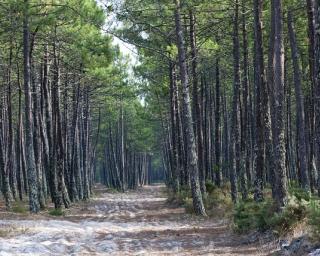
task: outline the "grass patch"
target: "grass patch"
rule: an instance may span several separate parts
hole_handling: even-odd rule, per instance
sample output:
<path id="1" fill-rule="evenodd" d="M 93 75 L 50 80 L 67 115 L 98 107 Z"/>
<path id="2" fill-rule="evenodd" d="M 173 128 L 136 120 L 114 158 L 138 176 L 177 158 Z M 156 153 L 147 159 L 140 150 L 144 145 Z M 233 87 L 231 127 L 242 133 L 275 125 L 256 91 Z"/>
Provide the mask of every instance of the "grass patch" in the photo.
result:
<path id="1" fill-rule="evenodd" d="M 119 190 L 115 188 L 107 188 L 106 192 L 109 193 L 115 194 L 120 193 L 120 190 Z"/>
<path id="2" fill-rule="evenodd" d="M 65 216 L 65 212 L 60 208 L 56 209 L 54 209 L 49 211 L 49 213 L 48 211 L 49 215 L 54 216 Z"/>
<path id="3" fill-rule="evenodd" d="M 24 202 L 19 201 L 15 202 L 15 203 L 12 208 L 12 212 L 17 213 L 23 214 L 27 214 L 28 213 L 28 209 L 26 205 L 25 206 Z"/>

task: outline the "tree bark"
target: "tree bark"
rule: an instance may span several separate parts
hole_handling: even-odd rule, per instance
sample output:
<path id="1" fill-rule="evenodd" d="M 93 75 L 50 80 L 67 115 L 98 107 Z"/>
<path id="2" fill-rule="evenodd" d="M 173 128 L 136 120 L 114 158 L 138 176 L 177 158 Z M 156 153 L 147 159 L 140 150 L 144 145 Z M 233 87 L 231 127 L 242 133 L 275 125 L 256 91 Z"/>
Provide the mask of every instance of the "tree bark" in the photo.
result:
<path id="1" fill-rule="evenodd" d="M 231 124 L 231 132 L 230 153 L 231 163 L 230 174 L 231 190 L 231 194 L 233 202 L 237 202 L 237 191 L 238 193 L 237 184 L 237 180 L 241 170 L 240 169 L 240 125 L 239 127 L 240 119 L 239 113 L 240 111 L 239 105 L 240 85 L 240 54 L 239 31 L 239 1 L 237 0 L 235 2 L 235 8 L 233 24 L 234 28 L 233 29 L 233 74 L 234 78 L 233 83 L 232 109 Z"/>
<path id="2" fill-rule="evenodd" d="M 293 64 L 295 92 L 296 104 L 296 119 L 297 125 L 298 147 L 297 145 L 300 165 L 299 164 L 302 184 L 302 186 L 306 191 L 310 191 L 310 184 L 308 172 L 307 155 L 306 149 L 305 124 L 304 102 L 302 90 L 301 77 L 301 72 L 299 64 L 299 55 L 294 27 L 293 26 L 292 13 L 289 9 L 288 14 L 288 27 L 289 35 L 291 50 L 291 55 Z"/>
<path id="3" fill-rule="evenodd" d="M 317 186 L 318 192 L 319 197 L 320 195 L 320 30 L 316 30 L 315 33 L 315 54 L 316 58 L 315 67 L 315 73 L 316 79 L 315 88 L 314 93 L 315 91 L 315 103 L 314 101 L 315 107 L 315 134 L 314 138 L 315 148 L 315 153 L 316 165 L 318 176 Z M 316 27 L 320 28 L 320 5 L 319 1 L 316 1 L 315 15 L 316 21 Z"/>
<path id="4" fill-rule="evenodd" d="M 219 58 L 217 58 L 216 61 L 216 75 L 215 73 L 216 79 L 216 85 L 215 90 L 216 88 L 215 99 L 215 150 L 215 166 L 214 170 L 215 174 L 215 184 L 220 187 L 221 185 L 222 180 L 221 173 L 221 145 L 220 141 L 221 135 L 220 121 L 221 117 L 220 104 L 220 75 Z"/>
<path id="5" fill-rule="evenodd" d="M 192 10 L 189 11 L 190 23 L 190 42 L 191 50 L 192 66 L 191 70 L 192 75 L 193 95 L 193 101 L 194 115 L 195 131 L 196 131 L 195 135 L 197 147 L 198 159 L 199 179 L 200 183 L 200 187 L 202 194 L 206 193 L 205 180 L 205 169 L 204 160 L 203 137 L 203 132 L 202 117 L 201 104 L 199 101 L 199 97 L 198 93 L 199 89 L 198 86 L 197 63 L 197 57 L 196 32 L 196 24 L 195 15 Z"/>
<path id="6" fill-rule="evenodd" d="M 262 106 L 263 102 L 262 97 L 262 92 L 264 85 L 265 81 L 264 70 L 263 49 L 262 34 L 262 23 L 261 19 L 262 11 L 262 0 L 254 0 L 254 24 L 255 46 L 255 70 L 256 98 L 256 124 L 255 126 L 256 130 L 255 153 L 255 171 L 256 175 L 255 180 L 255 188 L 254 197 L 256 201 L 263 201 L 263 185 L 264 163 L 264 128 L 262 115 Z"/>
<path id="7" fill-rule="evenodd" d="M 187 142 L 189 158 L 189 165 L 191 181 L 191 187 L 193 200 L 193 204 L 196 214 L 203 215 L 205 216 L 206 214 L 202 199 L 202 194 L 200 188 L 199 180 L 198 161 L 196 152 L 196 148 L 195 137 L 194 135 L 190 99 L 188 84 L 188 78 L 186 60 L 186 56 L 184 42 L 183 32 L 181 23 L 180 4 L 180 0 L 175 0 L 175 21 L 177 41 L 179 59 L 180 73 L 180 77 L 182 85 L 182 89 L 183 97 L 182 95 L 184 109 L 183 113 L 187 136 Z"/>
<path id="8" fill-rule="evenodd" d="M 273 94 L 275 105 L 274 104 L 275 112 L 275 118 L 272 123 L 274 132 L 274 158 L 276 174 L 276 190 L 276 200 L 279 210 L 286 205 L 287 201 L 287 183 L 285 161 L 285 153 L 284 118 L 284 59 L 283 36 L 282 11 L 282 0 L 274 0 L 274 14 L 275 28 L 275 36 L 273 57 L 274 59 L 274 96 Z"/>
<path id="9" fill-rule="evenodd" d="M 26 156 L 27 173 L 28 177 L 29 193 L 29 200 L 30 212 L 35 213 L 39 212 L 38 188 L 37 177 L 37 173 L 35 164 L 35 160 L 33 142 L 32 135 L 33 137 L 32 124 L 32 117 L 31 102 L 32 104 L 31 96 L 30 75 L 29 42 L 29 0 L 24 0 L 24 8 L 23 31 L 23 42 L 24 78 L 25 100 L 25 122 L 26 144 L 26 149 L 28 153 Z"/>

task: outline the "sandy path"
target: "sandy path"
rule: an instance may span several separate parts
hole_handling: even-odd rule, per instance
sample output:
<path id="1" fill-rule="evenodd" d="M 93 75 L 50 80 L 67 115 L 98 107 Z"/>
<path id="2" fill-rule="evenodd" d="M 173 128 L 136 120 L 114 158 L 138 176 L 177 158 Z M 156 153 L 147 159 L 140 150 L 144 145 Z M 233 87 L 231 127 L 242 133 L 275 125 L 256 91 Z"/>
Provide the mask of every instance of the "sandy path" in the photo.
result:
<path id="1" fill-rule="evenodd" d="M 245 245 L 242 238 L 234 235 L 230 231 L 227 224 L 223 220 L 201 219 L 185 214 L 183 208 L 172 208 L 167 205 L 163 186 L 148 186 L 137 191 L 123 194 L 118 193 L 114 194 L 101 191 L 94 200 L 74 208 L 64 217 L 49 218 L 42 216 L 30 218 L 29 217 L 7 220 L 0 220 L 0 230 L 10 228 L 14 231 L 0 238 L 0 255 L 268 255 L 273 245 L 258 244 Z"/>

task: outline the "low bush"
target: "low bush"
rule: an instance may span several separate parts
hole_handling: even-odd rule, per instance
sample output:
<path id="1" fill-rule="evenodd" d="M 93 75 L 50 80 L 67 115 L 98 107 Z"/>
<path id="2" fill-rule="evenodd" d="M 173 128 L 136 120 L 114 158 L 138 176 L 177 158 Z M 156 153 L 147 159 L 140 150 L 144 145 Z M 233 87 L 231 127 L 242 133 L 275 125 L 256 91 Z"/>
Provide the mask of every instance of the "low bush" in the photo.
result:
<path id="1" fill-rule="evenodd" d="M 282 235 L 288 232 L 295 227 L 295 225 L 302 221 L 302 220 L 306 218 L 308 211 L 308 203 L 304 200 L 299 199 L 291 196 L 289 201 L 287 205 L 281 212 L 277 212 L 275 202 L 271 199 L 267 199 L 262 202 L 256 202 L 253 200 L 242 201 L 236 205 L 233 216 L 234 228 L 237 231 L 241 233 L 246 232 L 250 230 L 258 230 L 263 231 L 268 230 L 272 230 L 278 234 Z"/>
<path id="2" fill-rule="evenodd" d="M 24 214 L 28 213 L 28 210 L 26 206 L 26 205 L 25 206 L 23 202 L 21 202 L 19 201 L 15 203 L 12 208 L 12 212 L 17 213 Z"/>
<path id="3" fill-rule="evenodd" d="M 270 200 L 258 203 L 251 199 L 245 201 L 241 201 L 235 206 L 233 215 L 233 219 L 234 227 L 236 231 L 241 233 L 256 229 L 266 229 L 267 223 L 267 219 L 269 219 L 273 212 L 273 202 Z"/>
<path id="4" fill-rule="evenodd" d="M 54 209 L 49 211 L 49 215 L 54 216 L 64 216 L 65 214 L 65 212 L 60 208 L 56 209 Z"/>
<path id="5" fill-rule="evenodd" d="M 190 189 L 185 187 L 181 187 L 179 192 L 177 193 L 175 193 L 171 190 L 168 191 L 168 199 L 167 201 L 172 204 L 177 204 L 175 205 L 183 206 L 188 200 L 188 199 L 192 198 L 191 191 Z"/>
<path id="6" fill-rule="evenodd" d="M 206 182 L 205 184 L 207 193 L 210 194 L 216 190 L 217 186 L 213 183 L 210 181 L 206 181 Z"/>
<path id="7" fill-rule="evenodd" d="M 289 187 L 289 194 L 293 197 L 300 202 L 305 201 L 310 201 L 311 197 L 311 194 L 307 191 L 300 187 L 295 184 Z"/>
<path id="8" fill-rule="evenodd" d="M 233 205 L 229 191 L 228 184 L 225 185 L 219 188 L 216 185 L 209 181 L 206 182 L 207 195 L 204 199 L 204 204 L 206 209 L 209 216 L 225 217 L 229 216 L 227 215 L 232 212 L 233 206 Z"/>
<path id="9" fill-rule="evenodd" d="M 275 212 L 273 217 L 271 218 L 270 223 L 270 228 L 277 232 L 280 236 L 292 230 L 299 223 L 303 221 L 307 217 L 308 213 L 308 204 L 306 201 L 298 199 L 295 197 L 291 197 L 288 204 L 283 210 L 283 211 L 279 213 Z"/>
<path id="10" fill-rule="evenodd" d="M 309 214 L 308 219 L 308 223 L 311 227 L 312 237 L 319 242 L 320 240 L 320 205 L 319 200 L 315 199 L 311 200 L 310 201 Z"/>
<path id="11" fill-rule="evenodd" d="M 115 194 L 119 193 L 120 190 L 119 190 L 115 188 L 108 188 L 107 191 L 107 193 Z"/>

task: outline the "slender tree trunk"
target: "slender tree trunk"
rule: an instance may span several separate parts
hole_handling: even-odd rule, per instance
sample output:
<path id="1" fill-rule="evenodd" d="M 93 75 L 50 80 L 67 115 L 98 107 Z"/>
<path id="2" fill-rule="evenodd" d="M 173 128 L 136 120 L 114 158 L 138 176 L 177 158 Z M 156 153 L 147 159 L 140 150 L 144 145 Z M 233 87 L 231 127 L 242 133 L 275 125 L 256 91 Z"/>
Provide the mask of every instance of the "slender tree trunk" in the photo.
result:
<path id="1" fill-rule="evenodd" d="M 233 24 L 234 28 L 233 29 L 233 73 L 234 78 L 233 85 L 232 110 L 231 123 L 231 136 L 230 149 L 231 165 L 230 172 L 231 192 L 232 200 L 237 203 L 237 179 L 240 172 L 240 125 L 239 127 L 240 119 L 239 115 L 240 111 L 239 103 L 240 87 L 240 54 L 239 31 L 239 2 L 240 1 L 236 0 L 235 5 L 235 10 Z"/>
<path id="2" fill-rule="evenodd" d="M 215 90 L 216 88 L 215 99 L 216 99 L 215 104 L 215 166 L 214 170 L 215 174 L 215 182 L 217 186 L 221 186 L 222 179 L 221 174 L 221 149 L 220 151 L 221 145 L 220 140 L 221 136 L 220 119 L 221 114 L 220 107 L 220 75 L 219 58 L 217 58 L 216 61 L 216 75 L 215 73 L 216 79 L 216 85 Z"/>
<path id="3" fill-rule="evenodd" d="M 242 23 L 243 45 L 243 77 L 242 86 L 243 98 L 242 96 L 243 102 L 243 117 L 242 134 L 241 139 L 242 143 L 241 148 L 242 154 L 244 157 L 244 164 L 242 164 L 242 168 L 246 169 L 246 177 L 249 187 L 251 183 L 251 171 L 252 173 L 250 162 L 250 140 L 249 105 L 249 63 L 248 40 L 247 25 L 246 4 L 246 0 L 242 0 Z"/>
<path id="4" fill-rule="evenodd" d="M 274 156 L 276 175 L 276 196 L 277 205 L 279 209 L 285 205 L 287 200 L 287 181 L 286 177 L 285 156 L 286 155 L 285 150 L 284 122 L 284 59 L 283 36 L 282 11 L 282 0 L 274 0 L 274 14 L 275 28 L 274 55 L 274 86 L 275 118 L 272 123 L 274 132 Z"/>
<path id="5" fill-rule="evenodd" d="M 254 0 L 254 21 L 255 43 L 255 67 L 254 74 L 255 72 L 256 95 L 256 127 L 255 156 L 255 171 L 256 175 L 255 180 L 255 190 L 254 197 L 256 201 L 263 201 L 263 184 L 264 162 L 264 128 L 262 115 L 262 103 L 263 105 L 262 96 L 262 91 L 265 83 L 264 72 L 263 47 L 262 40 L 262 23 L 261 19 L 262 11 L 262 0 Z"/>
<path id="6" fill-rule="evenodd" d="M 315 0 L 306 0 L 307 7 L 308 27 L 308 35 L 309 43 L 308 47 L 309 63 L 309 73 L 311 84 L 310 82 L 311 92 L 311 99 L 309 104 L 305 106 L 308 110 L 310 117 L 305 119 L 309 124 L 310 129 L 309 130 L 310 137 L 309 142 L 309 156 L 307 160 L 308 162 L 308 168 L 311 178 L 311 185 L 313 184 L 312 179 L 313 174 L 314 176 L 314 169 L 315 147 L 315 140 L 313 139 L 316 135 L 315 124 L 315 103 L 316 97 L 315 92 L 316 88 L 316 62 L 315 49 L 316 41 L 315 43 L 316 37 L 315 14 L 316 13 L 315 8 Z"/>
<path id="7" fill-rule="evenodd" d="M 275 120 L 275 100 L 273 96 L 274 90 L 274 50 L 275 34 L 274 5 L 274 0 L 271 0 L 271 11 L 270 9 L 271 17 L 271 25 L 269 41 L 268 58 L 268 64 L 267 73 L 268 71 L 267 80 L 268 78 L 267 85 L 267 91 L 269 96 L 270 114 L 270 120 L 273 121 Z M 269 161 L 270 177 L 270 184 L 276 184 L 275 164 L 274 157 L 273 143 L 274 125 L 271 124 L 271 128 L 270 128 L 265 132 L 269 132 L 269 136 L 266 136 L 267 149 L 272 147 L 271 157 L 273 158 Z M 272 193 L 274 199 L 276 196 L 276 186 L 272 186 Z M 271 139 L 270 137 L 271 134 Z"/>
<path id="8" fill-rule="evenodd" d="M 295 33 L 293 26 L 292 13 L 289 9 L 288 14 L 288 27 L 291 49 L 291 53 L 293 65 L 294 77 L 295 92 L 296 104 L 296 119 L 297 125 L 298 147 L 298 153 L 300 165 L 300 169 L 302 184 L 303 188 L 308 191 L 310 190 L 310 185 L 308 173 L 307 156 L 306 147 L 305 126 L 304 103 L 301 81 L 301 72 L 299 64 L 299 55 Z"/>
<path id="9" fill-rule="evenodd" d="M 189 165 L 191 181 L 191 186 L 193 201 L 194 209 L 197 214 L 202 215 L 206 215 L 205 209 L 203 204 L 199 181 L 198 161 L 196 151 L 196 146 L 195 139 L 192 122 L 192 117 L 190 99 L 188 84 L 188 78 L 186 62 L 186 56 L 184 42 L 183 32 L 181 23 L 180 4 L 180 0 L 175 0 L 175 19 L 177 42 L 179 59 L 180 73 L 180 77 L 182 85 L 184 113 L 184 121 L 186 129 L 187 137 L 187 141 L 189 157 Z"/>
<path id="10" fill-rule="evenodd" d="M 177 108 L 176 99 L 177 101 L 176 94 L 176 89 L 177 91 L 175 80 L 176 80 L 175 73 L 175 67 L 172 61 L 171 60 L 169 64 L 170 90 L 170 106 L 171 128 L 172 150 L 172 187 L 174 192 L 177 193 L 179 190 L 179 181 L 178 177 L 179 167 L 179 158 L 177 146 L 179 145 L 178 141 L 179 139 L 177 114 L 176 113 L 177 111 L 176 106 Z"/>
<path id="11" fill-rule="evenodd" d="M 32 126 L 32 117 L 31 102 L 32 104 L 31 95 L 30 77 L 29 40 L 29 4 L 29 0 L 24 0 L 24 7 L 23 34 L 23 44 L 24 66 L 24 72 L 25 106 L 25 116 L 26 120 L 25 124 L 26 142 L 26 149 L 28 153 L 26 156 L 27 173 L 28 177 L 29 193 L 29 200 L 30 210 L 32 213 L 36 213 L 39 211 L 38 188 L 37 177 L 37 173 L 35 164 L 35 160 L 33 142 L 32 135 L 33 137 Z"/>
<path id="12" fill-rule="evenodd" d="M 316 165 L 318 176 L 317 186 L 318 192 L 319 197 L 320 195 L 320 30 L 315 30 L 315 54 L 316 58 L 315 67 L 315 74 L 316 78 L 315 89 L 315 104 L 315 134 L 314 138 L 315 148 L 315 153 Z M 316 1 L 315 15 L 316 21 L 316 27 L 320 27 L 320 5 L 319 1 Z"/>
<path id="13" fill-rule="evenodd" d="M 191 74 L 192 72 L 193 96 L 193 101 L 194 115 L 195 129 L 196 133 L 195 136 L 197 144 L 198 161 L 199 177 L 200 183 L 200 187 L 202 194 L 206 193 L 205 180 L 205 169 L 204 160 L 203 137 L 203 133 L 202 116 L 201 105 L 199 101 L 198 89 L 197 60 L 197 55 L 196 34 L 195 36 L 196 30 L 196 24 L 195 15 L 192 10 L 189 11 L 190 23 L 190 43 L 191 47 L 192 69 Z"/>

